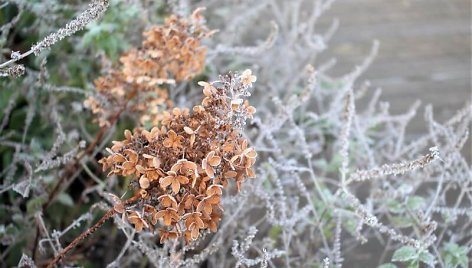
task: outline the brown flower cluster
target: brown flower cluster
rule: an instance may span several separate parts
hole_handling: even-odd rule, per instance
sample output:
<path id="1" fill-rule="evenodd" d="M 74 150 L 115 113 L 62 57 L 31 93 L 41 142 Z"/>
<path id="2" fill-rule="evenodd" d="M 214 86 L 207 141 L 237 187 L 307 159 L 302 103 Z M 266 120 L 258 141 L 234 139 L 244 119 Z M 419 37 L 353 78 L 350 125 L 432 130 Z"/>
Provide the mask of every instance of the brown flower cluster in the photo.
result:
<path id="1" fill-rule="evenodd" d="M 202 39 L 214 34 L 204 26 L 204 18 L 200 15 L 201 9 L 196 9 L 190 18 L 180 18 L 174 15 L 167 18 L 163 26 L 156 26 L 143 33 L 144 38 L 141 49 L 134 48 L 130 50 L 120 58 L 121 68 L 112 70 L 106 75 L 99 78 L 95 81 L 96 90 L 102 98 L 90 97 L 85 101 L 85 105 L 91 109 L 96 116 L 100 127 L 109 125 L 112 117 L 120 110 L 127 109 L 140 115 L 141 123 L 151 121 L 154 115 L 172 106 L 172 102 L 168 98 L 168 93 L 163 85 L 191 79 L 203 70 L 205 60 L 206 50 L 201 43 Z"/>
<path id="2" fill-rule="evenodd" d="M 152 230 L 159 228 L 161 242 L 167 239 L 184 237 L 187 242 L 197 239 L 204 230 L 216 231 L 222 216 L 221 198 L 223 190 L 231 179 L 235 181 L 238 189 L 246 178 L 255 177 L 253 167 L 257 154 L 254 148 L 248 147 L 248 142 L 242 135 L 242 130 L 247 118 L 251 118 L 256 109 L 242 99 L 250 95 L 248 90 L 256 79 L 249 69 L 241 74 L 230 74 L 220 77 L 220 81 L 209 83 L 200 81 L 205 97 L 200 105 L 195 106 L 192 110 L 175 108 L 163 114 L 160 124 L 150 130 L 139 128 L 133 131 L 125 130 L 125 141 L 113 141 L 113 146 L 107 149 L 110 155 L 100 160 L 104 170 L 110 170 L 109 175 L 131 176 L 133 179 L 131 185 L 140 201 L 131 207 L 121 207 L 116 211 L 125 215 L 130 223 L 134 224 L 136 230 L 140 231 L 144 228 Z"/>

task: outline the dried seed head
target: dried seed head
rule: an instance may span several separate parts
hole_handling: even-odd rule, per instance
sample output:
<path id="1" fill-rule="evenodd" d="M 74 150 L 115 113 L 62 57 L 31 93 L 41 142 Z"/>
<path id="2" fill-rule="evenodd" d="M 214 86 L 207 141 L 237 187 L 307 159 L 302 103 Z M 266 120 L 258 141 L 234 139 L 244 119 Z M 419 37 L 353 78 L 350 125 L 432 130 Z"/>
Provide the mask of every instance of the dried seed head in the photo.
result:
<path id="1" fill-rule="evenodd" d="M 234 181 L 238 190 L 246 179 L 255 176 L 253 168 L 257 154 L 254 148 L 249 147 L 248 142 L 242 135 L 240 121 L 248 118 L 238 111 L 242 108 L 250 105 L 242 99 L 249 86 L 237 75 L 229 74 L 216 83 L 198 83 L 205 88 L 215 88 L 206 91 L 204 101 L 206 108 L 201 105 L 195 106 L 191 112 L 187 109 L 175 109 L 165 112 L 158 123 L 162 126 L 160 129 L 154 128 L 150 131 L 138 128 L 133 131 L 125 131 L 125 141 L 114 142 L 114 146 L 107 150 L 111 155 L 99 161 L 104 168 L 111 170 L 110 174 L 132 176 L 132 186 L 143 201 L 133 208 L 144 213 L 141 218 L 139 213 L 127 212 L 128 220 L 133 223 L 138 231 L 159 225 L 167 231 L 163 233 L 164 240 L 183 235 L 187 241 L 197 239 L 203 230 L 216 231 L 222 216 L 221 198 L 224 187 L 228 186 L 228 181 Z M 236 103 L 239 107 L 236 112 L 233 107 Z"/>
<path id="2" fill-rule="evenodd" d="M 123 66 L 119 69 L 115 69 L 94 81 L 98 95 L 89 97 L 84 103 L 97 116 L 97 120 L 100 126 L 109 126 L 112 118 L 124 107 L 129 107 L 129 111 L 139 114 L 141 123 L 149 122 L 155 125 L 162 119 L 161 111 L 172 107 L 173 103 L 169 100 L 168 91 L 160 86 L 164 84 L 173 84 L 180 81 L 189 80 L 203 71 L 207 49 L 201 44 L 202 40 L 210 36 L 212 32 L 208 30 L 204 24 L 204 19 L 200 13 L 201 9 L 197 9 L 190 18 L 182 18 L 172 15 L 166 19 L 164 25 L 154 27 L 143 33 L 144 39 L 140 48 L 127 51 L 120 59 Z M 150 141 L 155 138 L 155 134 L 146 133 L 145 137 Z"/>

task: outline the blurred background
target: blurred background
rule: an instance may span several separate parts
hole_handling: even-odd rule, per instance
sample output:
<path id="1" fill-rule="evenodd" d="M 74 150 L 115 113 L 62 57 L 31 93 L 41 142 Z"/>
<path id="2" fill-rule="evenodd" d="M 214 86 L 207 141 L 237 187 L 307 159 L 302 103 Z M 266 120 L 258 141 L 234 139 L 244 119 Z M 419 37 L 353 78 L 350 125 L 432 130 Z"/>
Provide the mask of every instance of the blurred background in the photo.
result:
<path id="1" fill-rule="evenodd" d="M 328 25 L 334 16 L 340 19 L 340 25 L 329 44 L 329 49 L 320 58 L 336 57 L 337 61 L 334 73 L 340 75 L 350 70 L 367 55 L 373 40 L 380 40 L 379 52 L 373 63 L 363 76 L 371 81 L 373 86 L 382 88 L 383 92 L 381 99 L 390 102 L 390 109 L 394 114 L 403 113 L 417 100 L 421 100 L 422 107 L 407 132 L 411 135 L 426 133 L 426 125 L 423 117 L 424 105 L 433 104 L 435 119 L 441 123 L 471 99 L 471 0 L 397 0 L 393 1 L 371 0 L 344 0 L 335 2 L 330 9 L 321 19 L 320 23 Z M 466 154 L 469 160 L 471 159 L 471 147 L 469 144 Z"/>

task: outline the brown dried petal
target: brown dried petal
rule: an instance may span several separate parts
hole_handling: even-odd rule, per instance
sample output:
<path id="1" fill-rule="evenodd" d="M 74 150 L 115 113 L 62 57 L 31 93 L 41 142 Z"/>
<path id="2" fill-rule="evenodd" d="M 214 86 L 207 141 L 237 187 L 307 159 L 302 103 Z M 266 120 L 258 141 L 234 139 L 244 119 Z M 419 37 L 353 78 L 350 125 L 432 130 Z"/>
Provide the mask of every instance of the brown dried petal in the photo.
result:
<path id="1" fill-rule="evenodd" d="M 143 189 L 145 189 L 149 188 L 150 184 L 150 183 L 149 179 L 144 176 L 141 176 L 139 180 L 140 187 Z"/>
<path id="2" fill-rule="evenodd" d="M 112 157 L 113 161 L 118 163 L 125 162 L 126 160 L 126 159 L 123 155 L 119 154 L 114 154 Z"/>
<path id="3" fill-rule="evenodd" d="M 130 141 L 132 140 L 132 134 L 130 130 L 126 129 L 124 132 L 124 134 L 127 140 Z"/>

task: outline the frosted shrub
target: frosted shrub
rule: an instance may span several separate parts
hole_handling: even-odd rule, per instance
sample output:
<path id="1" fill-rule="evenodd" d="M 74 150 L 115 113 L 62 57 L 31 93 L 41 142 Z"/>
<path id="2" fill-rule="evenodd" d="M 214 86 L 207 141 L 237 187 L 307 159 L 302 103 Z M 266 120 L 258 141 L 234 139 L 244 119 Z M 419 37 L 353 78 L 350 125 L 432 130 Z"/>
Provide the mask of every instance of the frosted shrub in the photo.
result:
<path id="1" fill-rule="evenodd" d="M 424 115 L 419 114 L 420 102 L 415 102 L 404 114 L 390 114 L 388 103 L 378 101 L 382 92 L 360 78 L 375 58 L 380 44 L 374 40 L 369 54 L 353 70 L 338 78 L 331 75 L 335 61 L 317 62 L 318 55 L 325 51 L 339 24 L 336 19 L 325 29 L 317 24 L 319 19 L 335 2 L 331 0 L 258 1 L 199 1 L 197 6 L 190 1 L 134 1 L 113 0 L 82 3 L 11 1 L 1 4 L 0 65 L 0 129 L 1 177 L 0 232 L 1 262 L 4 266 L 35 267 L 50 266 L 132 267 L 136 266 L 171 267 L 352 267 L 365 265 L 366 255 L 370 266 L 397 267 L 468 267 L 472 246 L 471 222 L 472 170 L 463 153 L 470 134 L 472 107 L 468 102 L 447 121 L 437 122 L 431 106 L 425 105 Z M 429 132 L 410 139 L 405 130 L 414 116 L 424 116 Z M 357 105 L 366 98 L 368 105 L 361 107 Z"/>

